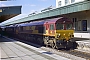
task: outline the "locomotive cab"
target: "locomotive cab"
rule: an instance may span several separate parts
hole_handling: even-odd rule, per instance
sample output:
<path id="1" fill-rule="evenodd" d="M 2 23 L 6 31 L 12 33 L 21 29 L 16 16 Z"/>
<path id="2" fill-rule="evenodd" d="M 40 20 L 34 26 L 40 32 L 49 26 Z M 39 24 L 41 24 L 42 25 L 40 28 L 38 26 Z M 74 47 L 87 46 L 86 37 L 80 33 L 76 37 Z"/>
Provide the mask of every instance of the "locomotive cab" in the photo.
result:
<path id="1" fill-rule="evenodd" d="M 74 33 L 73 27 L 73 23 L 70 19 L 63 17 L 59 17 L 61 18 L 52 19 L 54 20 L 49 20 L 47 24 L 46 22 L 45 25 L 47 29 L 46 28 L 46 33 L 45 34 L 49 36 L 45 36 L 45 40 L 44 41 L 46 45 L 51 45 L 53 49 L 54 48 L 69 48 L 73 47 L 73 43 L 76 41 L 73 41 L 72 37 L 73 39 L 74 35 L 73 33 Z M 48 26 L 48 27 L 47 28 L 47 26 Z"/>
<path id="2" fill-rule="evenodd" d="M 63 20 L 59 20 L 55 23 L 56 27 L 56 34 L 55 38 L 59 40 L 67 40 L 67 41 L 75 36 L 73 35 L 74 31 L 73 28 L 73 24 L 70 20 L 64 19 L 65 20 L 61 19 Z"/>
<path id="3" fill-rule="evenodd" d="M 73 47 L 73 46 L 74 41 L 72 39 L 74 36 L 73 32 L 74 34 L 73 26 L 73 22 L 70 20 L 66 18 L 62 18 L 61 20 L 57 20 L 55 24 L 56 28 L 56 32 L 55 36 L 56 40 L 56 44 L 59 49 L 59 47 L 62 48 L 69 48 Z"/>

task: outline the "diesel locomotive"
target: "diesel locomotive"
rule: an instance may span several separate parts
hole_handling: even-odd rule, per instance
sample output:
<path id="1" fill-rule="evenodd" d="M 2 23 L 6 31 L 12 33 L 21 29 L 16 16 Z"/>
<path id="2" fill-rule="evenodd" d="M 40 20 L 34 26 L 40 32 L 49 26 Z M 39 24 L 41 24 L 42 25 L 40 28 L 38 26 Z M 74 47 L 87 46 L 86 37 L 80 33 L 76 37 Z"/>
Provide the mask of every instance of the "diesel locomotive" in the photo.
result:
<path id="1" fill-rule="evenodd" d="M 46 20 L 33 21 L 28 23 L 23 23 L 10 26 L 6 27 L 6 29 L 5 29 L 8 34 L 11 34 L 11 36 L 15 36 L 22 39 L 27 41 L 36 43 L 41 44 L 43 44 L 47 46 L 51 46 L 53 48 L 58 48 L 56 49 L 61 48 L 70 48 L 75 46 L 75 41 L 73 41 L 74 33 L 73 27 L 73 23 L 71 19 L 63 17 L 59 17 L 59 18 L 46 19 Z"/>

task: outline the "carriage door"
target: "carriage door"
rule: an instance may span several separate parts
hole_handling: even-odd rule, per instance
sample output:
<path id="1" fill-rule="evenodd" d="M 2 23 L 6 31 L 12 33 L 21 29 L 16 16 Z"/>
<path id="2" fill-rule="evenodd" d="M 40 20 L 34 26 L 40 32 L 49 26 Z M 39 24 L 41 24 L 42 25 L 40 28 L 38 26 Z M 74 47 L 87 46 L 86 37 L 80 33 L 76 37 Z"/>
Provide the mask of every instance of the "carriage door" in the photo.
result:
<path id="1" fill-rule="evenodd" d="M 54 25 L 55 24 L 50 24 L 49 26 L 50 30 L 49 28 L 49 33 L 50 35 L 54 35 L 55 34 Z"/>

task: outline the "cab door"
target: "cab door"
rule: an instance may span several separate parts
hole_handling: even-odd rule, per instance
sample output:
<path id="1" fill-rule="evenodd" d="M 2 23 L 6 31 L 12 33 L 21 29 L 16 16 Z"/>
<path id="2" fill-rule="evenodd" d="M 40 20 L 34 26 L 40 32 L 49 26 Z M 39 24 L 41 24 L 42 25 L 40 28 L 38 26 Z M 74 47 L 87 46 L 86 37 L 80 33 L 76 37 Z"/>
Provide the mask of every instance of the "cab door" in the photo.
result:
<path id="1" fill-rule="evenodd" d="M 44 27 L 44 34 L 49 35 L 49 24 L 45 24 Z"/>
<path id="2" fill-rule="evenodd" d="M 49 27 L 49 33 L 51 36 L 55 35 L 55 25 L 54 24 L 50 24 Z"/>

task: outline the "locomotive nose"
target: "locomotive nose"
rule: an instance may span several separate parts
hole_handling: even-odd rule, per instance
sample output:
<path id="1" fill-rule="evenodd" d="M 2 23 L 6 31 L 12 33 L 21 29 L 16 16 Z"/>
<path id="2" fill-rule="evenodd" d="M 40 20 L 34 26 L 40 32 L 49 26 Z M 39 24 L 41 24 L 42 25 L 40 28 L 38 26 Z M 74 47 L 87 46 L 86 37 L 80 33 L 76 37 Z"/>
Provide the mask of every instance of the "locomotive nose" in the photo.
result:
<path id="1" fill-rule="evenodd" d="M 67 41 L 71 39 L 73 36 L 74 38 L 73 31 L 71 30 L 63 30 L 59 31 L 56 31 L 57 35 L 56 34 L 57 38 L 57 39 L 62 40 L 67 40 Z"/>

